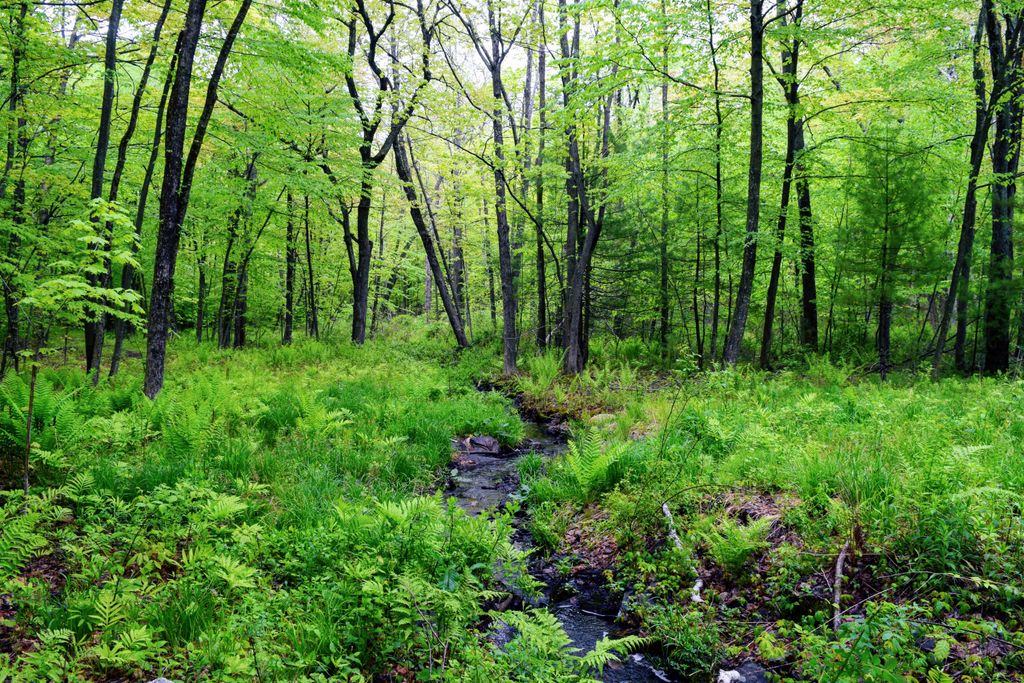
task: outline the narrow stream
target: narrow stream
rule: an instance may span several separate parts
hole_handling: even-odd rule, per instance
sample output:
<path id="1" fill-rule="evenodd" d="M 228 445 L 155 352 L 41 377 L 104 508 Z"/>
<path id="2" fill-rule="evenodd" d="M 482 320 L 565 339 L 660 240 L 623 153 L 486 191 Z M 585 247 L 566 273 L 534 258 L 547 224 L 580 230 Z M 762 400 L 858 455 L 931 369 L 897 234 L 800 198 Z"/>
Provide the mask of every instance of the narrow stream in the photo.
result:
<path id="1" fill-rule="evenodd" d="M 527 429 L 525 438 L 514 450 L 498 449 L 486 440 L 478 442 L 457 441 L 451 488 L 449 492 L 463 509 L 472 514 L 503 506 L 519 488 L 517 461 L 526 453 L 537 453 L 547 460 L 565 451 L 566 439 L 563 431 L 554 429 L 552 423 L 532 420 L 527 415 L 521 415 Z M 592 649 L 597 642 L 606 636 L 622 635 L 622 630 L 615 621 L 622 599 L 609 599 L 600 604 L 582 598 L 569 579 L 560 579 L 553 585 L 539 574 L 544 564 L 536 560 L 530 563 L 531 573 L 547 586 L 539 604 L 545 604 L 558 618 L 574 646 L 582 654 Z M 608 683 L 642 683 L 673 680 L 654 668 L 642 654 L 621 657 L 622 662 L 608 665 L 599 679 Z M 534 547 L 525 525 L 525 517 L 521 516 L 514 542 L 524 551 Z"/>

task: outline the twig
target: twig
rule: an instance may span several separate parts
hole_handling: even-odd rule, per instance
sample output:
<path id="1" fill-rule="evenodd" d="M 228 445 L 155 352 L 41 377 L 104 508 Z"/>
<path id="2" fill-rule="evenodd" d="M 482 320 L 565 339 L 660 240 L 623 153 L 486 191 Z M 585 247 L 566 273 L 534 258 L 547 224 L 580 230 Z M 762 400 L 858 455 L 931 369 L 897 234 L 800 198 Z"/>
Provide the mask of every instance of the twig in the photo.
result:
<path id="1" fill-rule="evenodd" d="M 833 627 L 834 631 L 838 632 L 841 624 L 841 608 L 840 604 L 844 565 L 848 554 L 850 544 L 848 540 L 842 548 L 837 559 L 835 569 L 835 575 L 833 589 L 833 604 L 834 608 L 833 621 Z"/>
<path id="2" fill-rule="evenodd" d="M 683 551 L 683 545 L 676 530 L 672 514 L 667 503 L 663 503 L 662 510 L 667 520 L 668 528 L 668 536 L 678 550 Z"/>

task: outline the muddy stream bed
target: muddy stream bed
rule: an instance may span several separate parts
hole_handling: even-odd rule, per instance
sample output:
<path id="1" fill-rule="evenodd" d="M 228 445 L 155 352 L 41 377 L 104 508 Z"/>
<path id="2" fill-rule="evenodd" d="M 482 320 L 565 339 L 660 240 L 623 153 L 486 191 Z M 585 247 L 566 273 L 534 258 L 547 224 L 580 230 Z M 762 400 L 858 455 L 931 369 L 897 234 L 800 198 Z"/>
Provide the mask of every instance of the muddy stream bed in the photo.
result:
<path id="1" fill-rule="evenodd" d="M 567 436 L 564 424 L 521 414 L 526 430 L 526 438 L 513 449 L 501 448 L 492 437 L 456 438 L 452 475 L 448 495 L 455 497 L 460 507 L 472 514 L 504 506 L 519 491 L 518 460 L 528 453 L 537 453 L 546 461 L 565 451 Z M 611 591 L 605 586 L 599 572 L 582 572 L 569 578 L 550 570 L 550 564 L 534 553 L 529 562 L 530 574 L 544 585 L 540 598 L 528 599 L 528 604 L 547 607 L 558 619 L 580 655 L 588 651 L 605 636 L 616 637 L 627 633 L 616 620 L 622 604 L 622 596 Z M 655 668 L 642 653 L 620 656 L 621 662 L 608 664 L 599 680 L 611 683 L 672 681 L 670 677 Z M 519 549 L 530 550 L 535 546 L 526 527 L 527 517 L 524 504 L 516 518 L 513 542 Z M 512 635 L 499 630 L 494 639 L 499 646 Z"/>

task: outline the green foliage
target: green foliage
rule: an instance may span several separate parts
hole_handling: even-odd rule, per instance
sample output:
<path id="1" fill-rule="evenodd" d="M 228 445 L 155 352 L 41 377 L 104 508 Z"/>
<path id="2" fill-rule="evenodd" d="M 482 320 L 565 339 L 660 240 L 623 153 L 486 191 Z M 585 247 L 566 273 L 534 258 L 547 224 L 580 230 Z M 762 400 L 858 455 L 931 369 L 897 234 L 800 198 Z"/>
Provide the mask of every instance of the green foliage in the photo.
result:
<path id="1" fill-rule="evenodd" d="M 748 525 L 744 525 L 728 517 L 709 529 L 705 535 L 709 556 L 731 576 L 737 579 L 741 578 L 756 554 L 764 550 L 768 544 L 766 538 L 774 520 L 767 517 L 751 521 Z"/>
<path id="2" fill-rule="evenodd" d="M 216 681 L 260 674 L 269 678 L 371 676 L 388 670 L 395 663 L 443 672 L 443 654 L 481 647 L 469 628 L 481 618 L 484 604 L 504 599 L 496 571 L 526 594 L 535 590 L 522 553 L 510 544 L 514 511 L 470 518 L 453 503 L 432 495 L 438 468 L 450 459 L 452 435 L 492 433 L 508 443 L 519 440 L 523 429 L 505 400 L 449 381 L 445 371 L 384 345 L 371 350 L 340 347 L 328 356 L 318 347 L 296 345 L 283 362 L 277 352 L 251 352 L 227 361 L 224 373 L 178 367 L 178 379 L 154 403 L 124 401 L 119 385 L 93 386 L 79 373 L 43 371 L 37 396 L 38 441 L 64 458 L 51 471 L 55 484 L 29 497 L 9 493 L 0 509 L 0 583 L 16 608 L 9 626 L 35 643 L 6 670 L 18 680 L 107 678 L 152 670 L 158 660 L 166 673 L 203 669 Z M 23 378 L 11 373 L 2 386 L 12 442 L 26 396 Z M 50 562 L 59 563 L 63 583 L 51 589 L 45 582 Z M 315 381 L 304 376 L 304 365 L 315 357 L 321 363 Z M 45 559 L 38 578 L 23 578 L 36 558 Z"/>
<path id="3" fill-rule="evenodd" d="M 717 626 L 711 615 L 701 610 L 685 608 L 670 604 L 651 610 L 645 617 L 645 623 L 650 630 L 652 638 L 660 642 L 665 652 L 666 662 L 673 671 L 687 680 L 707 680 L 716 670 L 723 653 Z"/>

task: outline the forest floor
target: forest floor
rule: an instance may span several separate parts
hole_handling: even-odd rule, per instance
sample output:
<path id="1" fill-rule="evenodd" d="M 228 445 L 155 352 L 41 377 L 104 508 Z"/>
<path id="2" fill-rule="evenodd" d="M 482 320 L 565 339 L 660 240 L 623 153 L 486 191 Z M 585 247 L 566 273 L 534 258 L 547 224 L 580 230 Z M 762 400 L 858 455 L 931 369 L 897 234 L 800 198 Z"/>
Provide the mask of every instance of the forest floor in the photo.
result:
<path id="1" fill-rule="evenodd" d="M 599 346 L 587 373 L 572 380 L 559 376 L 556 356 L 526 358 L 523 375 L 495 386 L 496 350 L 484 344 L 453 359 L 446 341 L 412 331 L 358 347 L 311 343 L 230 353 L 182 342 L 174 347 L 166 389 L 155 402 L 142 398 L 136 359 L 113 381 L 94 389 L 78 369 L 56 366 L 39 373 L 31 494 L 17 490 L 24 437 L 25 378 L 9 374 L 0 387 L 0 464 L 8 490 L 0 491 L 0 654 L 0 681 L 284 680 L 477 681 L 683 680 L 1020 681 L 1024 670 L 1024 522 L 1023 384 L 1009 380 L 895 377 L 885 385 L 821 362 L 798 374 L 743 371 L 679 375 L 648 372 Z"/>

